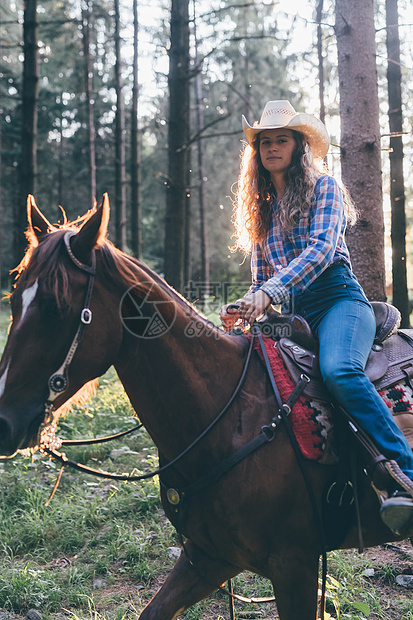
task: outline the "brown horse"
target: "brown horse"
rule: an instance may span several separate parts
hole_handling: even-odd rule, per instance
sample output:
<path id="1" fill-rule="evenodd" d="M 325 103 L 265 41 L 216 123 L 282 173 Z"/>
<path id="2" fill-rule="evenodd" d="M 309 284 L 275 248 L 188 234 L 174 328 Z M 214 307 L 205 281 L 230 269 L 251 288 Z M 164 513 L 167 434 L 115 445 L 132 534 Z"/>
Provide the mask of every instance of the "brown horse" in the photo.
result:
<path id="1" fill-rule="evenodd" d="M 147 266 L 118 251 L 105 239 L 110 207 L 106 195 L 102 204 L 83 224 L 52 228 L 30 197 L 28 203 L 28 251 L 18 270 L 17 285 L 11 297 L 13 321 L 0 366 L 0 454 L 11 456 L 18 450 L 38 445 L 39 432 L 54 413 L 86 384 L 114 366 L 132 404 L 158 448 L 163 461 L 171 461 L 200 435 L 228 402 L 242 372 L 249 344 L 244 335 L 229 335 L 212 325 Z M 180 522 L 187 547 L 156 596 L 141 613 L 141 620 L 171 620 L 212 592 L 221 584 L 246 569 L 272 580 L 280 620 L 315 620 L 317 608 L 318 564 L 321 548 L 309 496 L 285 430 L 281 424 L 274 438 L 220 478 L 187 500 Z M 258 434 L 260 428 L 272 420 L 276 406 L 269 379 L 258 356 L 253 353 L 241 391 L 219 423 L 162 478 L 167 487 L 186 487 Z M 380 522 L 377 497 L 361 477 L 361 510 L 364 540 L 367 547 L 398 539 Z M 307 468 L 318 502 L 335 469 L 309 461 Z M 176 522 L 176 513 L 162 488 L 162 500 L 167 517 Z M 357 546 L 356 530 L 352 525 L 341 548 Z M 96 263 L 93 292 L 89 279 Z"/>

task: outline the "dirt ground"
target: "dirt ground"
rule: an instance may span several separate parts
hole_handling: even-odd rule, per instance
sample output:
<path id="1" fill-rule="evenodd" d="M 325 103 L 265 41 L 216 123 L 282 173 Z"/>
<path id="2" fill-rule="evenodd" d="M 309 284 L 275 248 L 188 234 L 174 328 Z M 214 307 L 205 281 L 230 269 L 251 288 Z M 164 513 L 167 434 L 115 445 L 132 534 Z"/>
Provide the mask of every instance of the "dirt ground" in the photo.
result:
<path id="1" fill-rule="evenodd" d="M 413 547 L 409 540 L 396 543 L 387 544 L 365 550 L 361 557 L 370 568 L 361 577 L 358 585 L 359 589 L 371 591 L 375 605 L 369 602 L 371 610 L 369 618 L 376 618 L 382 620 L 406 620 L 406 615 L 401 609 L 406 609 L 406 603 L 412 606 L 407 619 L 413 620 L 413 589 L 398 584 L 395 578 L 399 575 L 413 575 Z M 204 620 L 230 620 L 230 615 L 228 598 L 223 594 L 215 594 L 201 604 L 202 608 L 195 617 Z M 269 620 L 276 620 L 278 617 L 274 603 L 254 606 L 254 611 L 248 610 L 243 603 L 235 602 L 235 619 L 243 619 L 265 618 Z M 143 601 L 148 599 L 156 593 L 163 581 L 157 581 L 144 591 L 138 591 L 138 597 L 132 596 L 131 601 L 131 610 L 140 611 L 143 605 Z M 355 610 L 347 609 L 341 611 L 346 619 L 364 617 Z M 331 617 L 336 618 L 334 611 L 330 608 Z M 100 612 L 104 617 L 103 608 Z M 181 615 L 178 620 L 184 620 Z M 136 606 L 132 602 L 134 597 Z M 252 590 L 250 596 L 255 594 Z M 131 588 L 136 591 L 136 586 Z M 102 598 L 106 598 L 107 592 Z M 129 588 L 129 597 L 131 592 Z"/>
<path id="2" fill-rule="evenodd" d="M 411 575 L 413 580 L 413 547 L 410 540 L 400 542 L 384 544 L 378 547 L 365 550 L 364 553 L 365 557 L 371 559 L 371 563 L 374 568 L 374 575 L 365 578 L 375 589 L 380 599 L 380 609 L 386 619 L 397 620 L 404 620 L 400 610 L 401 605 L 407 600 L 411 602 L 411 607 L 409 619 L 413 617 L 413 583 L 410 588 L 397 583 L 396 579 L 398 575 Z"/>

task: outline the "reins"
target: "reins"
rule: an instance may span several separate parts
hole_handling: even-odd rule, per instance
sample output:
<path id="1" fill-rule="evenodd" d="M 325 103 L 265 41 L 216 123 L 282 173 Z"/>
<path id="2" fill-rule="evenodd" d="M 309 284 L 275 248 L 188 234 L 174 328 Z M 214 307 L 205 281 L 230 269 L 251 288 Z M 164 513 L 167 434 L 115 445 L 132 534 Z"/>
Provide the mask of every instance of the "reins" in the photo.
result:
<path id="1" fill-rule="evenodd" d="M 166 488 L 167 501 L 178 511 L 178 507 L 184 499 L 206 486 L 217 480 L 249 454 L 274 438 L 275 431 L 281 421 L 284 423 L 307 488 L 322 548 L 322 576 L 321 617 L 324 618 L 324 612 L 326 585 L 326 548 L 324 532 L 313 488 L 305 467 L 304 460 L 288 419 L 292 406 L 301 393 L 308 378 L 303 376 L 301 381 L 290 396 L 286 404 L 282 402 L 273 374 L 260 330 L 257 325 L 252 325 L 250 342 L 241 375 L 227 403 L 202 433 L 173 460 L 153 471 L 138 475 L 132 474 L 118 474 L 97 470 L 68 459 L 65 453 L 58 452 L 53 446 L 52 440 L 47 438 L 48 430 L 52 429 L 51 438 L 56 424 L 54 413 L 54 403 L 58 396 L 68 389 L 68 370 L 84 334 L 85 328 L 92 322 L 92 313 L 89 307 L 92 295 L 96 270 L 96 255 L 92 252 L 92 265 L 86 265 L 76 258 L 71 250 L 70 239 L 75 233 L 69 231 L 64 234 L 64 241 L 67 252 L 73 263 L 81 270 L 88 274 L 87 289 L 78 327 L 63 364 L 49 379 L 49 395 L 45 405 L 45 418 L 39 429 L 39 445 L 42 452 L 61 463 L 61 468 L 52 492 L 46 504 L 50 503 L 58 486 L 65 467 L 69 467 L 84 473 L 107 479 L 129 481 L 140 481 L 159 476 L 161 485 L 165 488 L 160 475 L 169 470 L 195 447 L 216 425 L 230 408 L 243 386 L 257 335 L 266 367 L 277 404 L 278 411 L 269 424 L 262 427 L 259 435 L 224 460 L 196 481 L 181 490 Z M 132 428 L 117 434 L 101 438 L 82 440 L 64 440 L 59 444 L 64 446 L 87 445 L 107 442 L 127 435 L 142 427 L 141 423 Z M 274 597 L 268 598 L 247 598 L 232 593 L 232 585 L 229 581 L 229 591 L 219 587 L 231 598 L 245 602 L 260 603 L 274 601 Z M 182 537 L 182 532 L 177 528 L 185 554 L 187 552 Z M 46 440 L 41 441 L 42 433 Z M 189 562 L 193 565 L 192 560 L 187 556 Z"/>
<path id="2" fill-rule="evenodd" d="M 143 423 L 139 423 L 139 424 L 129 429 L 112 435 L 99 438 L 95 438 L 75 440 L 62 440 L 61 445 L 64 446 L 72 446 L 91 445 L 95 444 L 104 443 L 121 438 L 143 427 Z"/>
<path id="3" fill-rule="evenodd" d="M 174 506 L 178 506 L 191 495 L 218 479 L 244 458 L 266 442 L 272 441 L 279 424 L 284 423 L 308 492 L 317 529 L 322 549 L 322 583 L 320 603 L 321 620 L 325 617 L 325 605 L 327 574 L 327 548 L 321 516 L 319 512 L 315 495 L 310 479 L 307 472 L 304 459 L 288 418 L 293 406 L 305 388 L 310 379 L 306 375 L 302 375 L 300 380 L 284 404 L 282 400 L 274 378 L 260 328 L 254 323 L 251 327 L 251 343 L 254 343 L 255 336 L 257 336 L 278 409 L 276 414 L 267 426 L 262 427 L 260 434 L 193 483 L 182 489 L 166 489 L 168 501 Z M 231 580 L 228 581 L 228 590 L 221 586 L 216 589 L 228 595 L 232 601 L 236 600 L 241 602 L 258 604 L 276 601 L 275 597 L 245 597 L 233 593 Z M 188 562 L 197 569 L 188 553 L 180 527 L 175 526 Z M 233 617 L 233 610 L 230 615 Z"/>
<path id="4" fill-rule="evenodd" d="M 246 376 L 253 348 L 254 342 L 252 337 L 250 342 L 246 358 L 242 372 L 237 384 L 229 400 L 213 421 L 209 425 L 187 448 L 171 461 L 155 470 L 142 475 L 122 474 L 116 474 L 93 469 L 69 459 L 64 453 L 60 453 L 56 450 L 45 445 L 41 446 L 42 451 L 61 463 L 63 467 L 68 466 L 81 472 L 104 478 L 128 481 L 142 481 L 157 476 L 170 469 L 193 449 L 215 426 L 222 418 L 228 410 L 234 401 L 242 387 Z M 140 428 L 141 424 L 118 435 L 94 440 L 79 440 L 79 443 L 62 443 L 62 445 L 81 445 L 84 443 L 99 443 L 99 441 L 109 441 L 113 438 L 118 438 Z"/>
<path id="5" fill-rule="evenodd" d="M 322 584 L 320 604 L 321 620 L 324 620 L 327 574 L 327 547 L 323 524 L 313 487 L 307 471 L 304 458 L 288 418 L 291 408 L 286 408 L 283 403 L 271 369 L 270 363 L 263 339 L 260 329 L 256 329 L 261 349 L 271 384 L 278 406 L 278 412 L 283 421 L 298 464 L 304 480 L 311 503 L 314 518 L 322 550 L 321 554 L 322 558 Z"/>

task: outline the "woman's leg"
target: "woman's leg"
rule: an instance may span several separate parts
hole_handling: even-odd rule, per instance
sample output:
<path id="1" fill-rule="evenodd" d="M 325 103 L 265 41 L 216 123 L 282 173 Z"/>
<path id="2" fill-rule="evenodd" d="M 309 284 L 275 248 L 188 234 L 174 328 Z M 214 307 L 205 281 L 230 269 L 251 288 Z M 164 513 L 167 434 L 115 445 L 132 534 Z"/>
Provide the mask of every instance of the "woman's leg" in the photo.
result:
<path id="1" fill-rule="evenodd" d="M 397 462 L 401 469 L 413 481 L 413 453 L 403 434 L 397 426 L 391 413 L 364 372 L 365 366 L 375 333 L 375 321 L 372 309 L 365 303 L 349 299 L 337 302 L 320 323 L 318 330 L 320 345 L 320 367 L 325 382 L 329 390 L 341 405 L 358 421 L 360 425 L 373 439 L 384 456 Z M 404 537 L 411 536 L 413 532 L 413 497 L 396 490 L 381 505 L 380 514 L 385 525 L 394 532 Z"/>
<path id="2" fill-rule="evenodd" d="M 359 422 L 361 427 L 371 436 L 380 450 L 387 458 L 395 460 L 406 475 L 413 481 L 413 453 L 407 441 L 395 422 L 391 413 L 364 372 L 365 365 L 374 339 L 376 326 L 372 309 L 363 302 L 347 299 L 336 303 L 321 322 L 318 328 L 318 336 L 320 344 L 320 366 L 322 375 L 328 389 L 341 405 Z"/>

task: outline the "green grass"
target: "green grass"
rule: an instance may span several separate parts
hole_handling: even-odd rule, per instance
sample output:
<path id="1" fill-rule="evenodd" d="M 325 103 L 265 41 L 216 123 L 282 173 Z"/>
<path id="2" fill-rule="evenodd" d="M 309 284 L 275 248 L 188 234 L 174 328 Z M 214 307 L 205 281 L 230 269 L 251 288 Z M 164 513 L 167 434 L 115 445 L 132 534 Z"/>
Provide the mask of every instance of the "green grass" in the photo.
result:
<path id="1" fill-rule="evenodd" d="M 157 479 L 136 483 L 96 479 L 65 469 L 59 488 L 49 506 L 45 506 L 59 472 L 59 466 L 39 454 L 29 457 L 17 456 L 13 459 L 0 461 L 0 609 L 23 615 L 32 607 L 40 610 L 45 620 L 121 620 L 137 616 L 173 566 L 168 547 L 180 545 L 174 530 L 166 519 L 161 507 Z M 382 620 L 413 620 L 413 601 L 399 587 L 389 610 L 387 588 L 394 587 L 399 568 L 385 561 L 380 564 L 353 551 L 330 553 L 329 566 L 331 596 L 326 609 L 334 618 L 338 608 L 341 620 L 362 620 L 367 617 Z M 66 438 L 101 436 L 121 431 L 137 423 L 123 388 L 112 369 L 101 380 L 96 394 L 83 409 L 75 409 L 60 423 L 60 435 Z M 96 446 L 66 448 L 67 455 L 90 466 L 118 472 L 156 468 L 158 453 L 144 430 L 117 441 Z M 217 620 L 229 617 L 227 598 L 217 592 L 182 615 L 185 620 Z M 245 596 L 272 596 L 268 580 L 246 573 L 234 580 L 234 591 Z M 0 314 L 0 343 L 4 346 L 9 318 L 8 311 L 2 307 Z M 257 606 L 236 603 L 237 611 L 257 610 Z M 126 447 L 130 451 L 113 459 L 112 449 Z M 365 569 L 375 567 L 376 579 L 363 577 Z M 274 617 L 274 606 L 260 605 L 270 619 Z"/>

